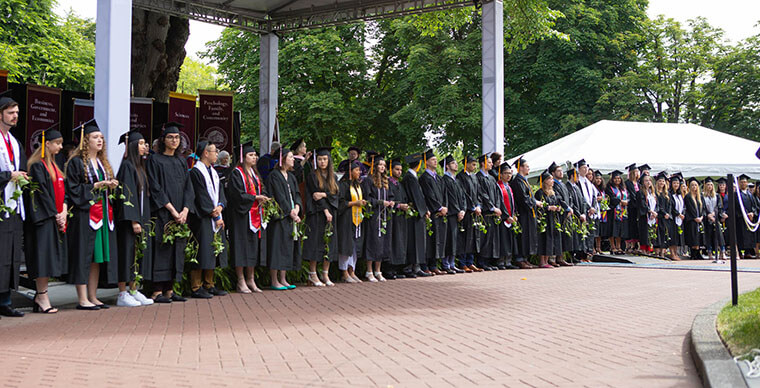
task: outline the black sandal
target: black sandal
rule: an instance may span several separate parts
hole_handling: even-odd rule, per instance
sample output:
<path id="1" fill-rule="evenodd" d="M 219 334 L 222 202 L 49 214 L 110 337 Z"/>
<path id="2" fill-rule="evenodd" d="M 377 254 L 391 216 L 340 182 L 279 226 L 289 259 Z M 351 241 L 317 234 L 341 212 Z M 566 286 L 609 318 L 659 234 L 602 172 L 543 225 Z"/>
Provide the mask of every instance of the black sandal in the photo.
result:
<path id="1" fill-rule="evenodd" d="M 33 313 L 35 313 L 54 314 L 58 312 L 57 308 L 56 308 L 52 306 L 47 309 L 43 309 L 42 307 L 36 300 L 37 295 L 45 294 L 49 291 L 47 290 L 40 292 L 35 292 L 35 294 L 33 300 L 34 304 L 33 309 Z M 52 311 L 55 310 L 57 311 Z"/>

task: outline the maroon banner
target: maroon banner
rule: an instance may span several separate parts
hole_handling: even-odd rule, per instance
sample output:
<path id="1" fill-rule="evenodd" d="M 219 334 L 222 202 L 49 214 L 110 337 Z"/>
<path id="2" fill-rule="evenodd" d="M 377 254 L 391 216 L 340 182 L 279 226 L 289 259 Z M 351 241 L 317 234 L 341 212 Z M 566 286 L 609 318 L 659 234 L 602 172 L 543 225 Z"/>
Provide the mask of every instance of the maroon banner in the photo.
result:
<path id="1" fill-rule="evenodd" d="M 90 120 L 94 117 L 94 100 L 80 99 L 73 99 L 72 116 L 72 128 L 76 128 L 81 125 Z M 77 134 L 76 131 L 72 131 L 72 140 L 78 143 L 80 139 Z"/>
<path id="2" fill-rule="evenodd" d="M 233 149 L 233 93 L 229 92 L 208 90 L 199 90 L 200 107 L 199 110 L 199 130 L 200 136 L 207 139 L 216 145 L 218 150 L 225 150 L 232 153 Z"/>
<path id="3" fill-rule="evenodd" d="M 185 125 L 179 132 L 182 138 L 180 147 L 183 151 L 194 149 L 196 138 L 195 136 L 196 132 L 196 96 L 173 92 L 170 92 L 169 97 L 168 121 L 173 121 Z"/>
<path id="4" fill-rule="evenodd" d="M 59 122 L 60 117 L 61 95 L 61 90 L 59 89 L 35 85 L 27 85 L 26 112 L 26 149 L 27 155 L 31 155 L 40 145 L 42 131 L 50 127 Z"/>
<path id="5" fill-rule="evenodd" d="M 132 98 L 130 104 L 130 131 L 139 131 L 148 142 L 152 142 L 152 131 L 153 109 L 153 98 Z"/>
<path id="6" fill-rule="evenodd" d="M 8 72 L 9 71 L 0 69 L 0 92 L 4 92 L 8 89 L 8 85 L 7 80 Z"/>

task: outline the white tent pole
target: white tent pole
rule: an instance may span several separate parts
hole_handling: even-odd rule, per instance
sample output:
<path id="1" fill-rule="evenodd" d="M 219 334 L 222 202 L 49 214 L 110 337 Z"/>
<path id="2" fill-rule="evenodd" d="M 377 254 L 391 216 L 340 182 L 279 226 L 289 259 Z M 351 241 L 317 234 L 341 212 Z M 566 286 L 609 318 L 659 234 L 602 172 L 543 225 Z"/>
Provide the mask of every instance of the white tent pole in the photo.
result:
<path id="1" fill-rule="evenodd" d="M 504 68 L 503 51 L 504 47 L 503 20 L 503 4 L 501 0 L 496 0 L 483 4 L 482 13 L 482 142 L 483 152 L 504 152 Z"/>

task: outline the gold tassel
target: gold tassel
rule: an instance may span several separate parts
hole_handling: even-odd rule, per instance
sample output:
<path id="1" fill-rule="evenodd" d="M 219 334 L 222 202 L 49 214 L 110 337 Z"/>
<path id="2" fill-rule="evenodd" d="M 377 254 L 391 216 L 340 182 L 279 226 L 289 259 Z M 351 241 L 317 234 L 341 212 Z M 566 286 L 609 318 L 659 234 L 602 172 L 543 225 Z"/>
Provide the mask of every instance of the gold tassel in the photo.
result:
<path id="1" fill-rule="evenodd" d="M 541 183 L 543 183 L 542 176 L 540 176 L 539 179 L 540 184 L 538 185 L 542 188 L 543 188 L 543 184 Z"/>
<path id="2" fill-rule="evenodd" d="M 41 148 L 42 146 L 41 153 L 41 157 L 44 161 L 45 155 L 45 146 L 46 148 L 45 141 L 45 132 L 47 131 L 43 131 L 42 135 L 42 139 Z"/>
<path id="3" fill-rule="evenodd" d="M 80 128 L 81 130 L 80 142 L 79 146 L 80 152 L 83 148 L 83 143 L 85 134 L 84 131 L 84 124 L 82 124 Z"/>

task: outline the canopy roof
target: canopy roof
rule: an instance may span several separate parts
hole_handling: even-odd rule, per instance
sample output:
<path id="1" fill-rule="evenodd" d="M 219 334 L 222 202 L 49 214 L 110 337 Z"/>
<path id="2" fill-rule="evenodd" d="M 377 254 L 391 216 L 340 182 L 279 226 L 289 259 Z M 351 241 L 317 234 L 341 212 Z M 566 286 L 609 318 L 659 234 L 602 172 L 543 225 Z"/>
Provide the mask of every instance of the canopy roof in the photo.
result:
<path id="1" fill-rule="evenodd" d="M 429 12 L 445 9 L 476 5 L 480 1 L 464 0 L 133 0 L 133 6 L 139 8 L 225 26 L 234 27 L 261 33 L 303 29 L 390 17 Z"/>
<path id="2" fill-rule="evenodd" d="M 576 132 L 528 152 L 524 156 L 531 168 L 530 177 L 537 176 L 554 161 L 558 164 L 574 163 L 584 158 L 591 168 L 606 173 L 617 169 L 625 172 L 625 167 L 633 163 L 650 165 L 654 173 L 665 170 L 669 173 L 681 171 L 684 176 L 723 176 L 730 173 L 739 174 L 744 173 L 754 178 L 760 178 L 760 162 L 755 155 L 760 143 L 692 124 L 635 122 L 602 120 Z"/>

